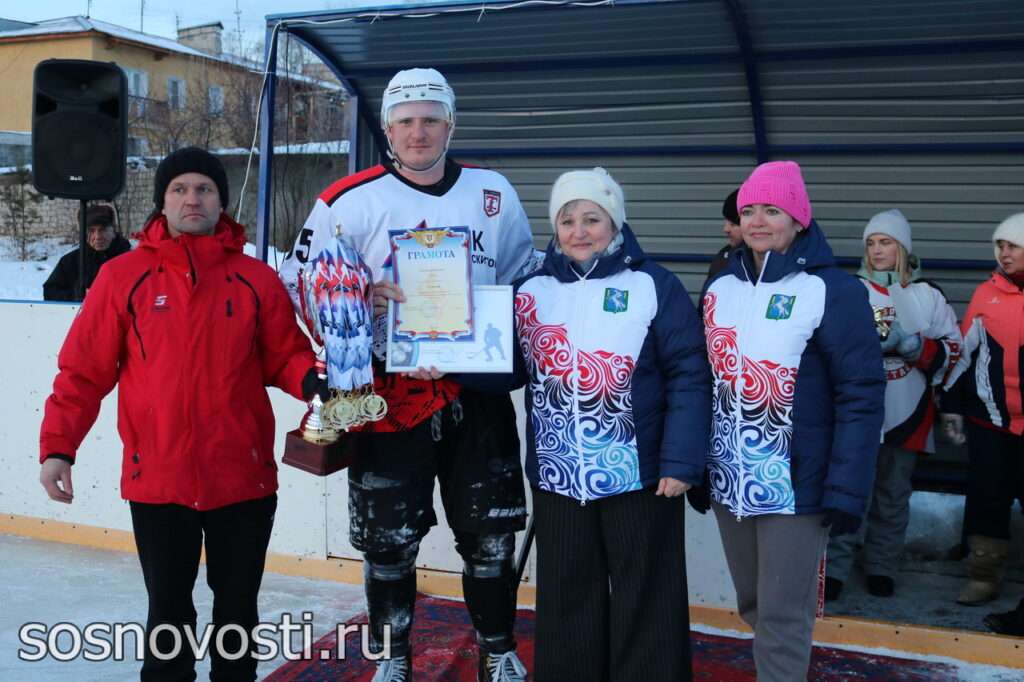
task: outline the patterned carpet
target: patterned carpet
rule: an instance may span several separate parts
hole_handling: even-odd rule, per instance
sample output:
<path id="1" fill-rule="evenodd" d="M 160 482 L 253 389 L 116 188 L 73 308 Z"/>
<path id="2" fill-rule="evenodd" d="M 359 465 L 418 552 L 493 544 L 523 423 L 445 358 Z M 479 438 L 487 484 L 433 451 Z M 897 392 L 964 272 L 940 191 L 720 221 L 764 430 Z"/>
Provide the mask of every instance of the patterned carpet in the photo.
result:
<path id="1" fill-rule="evenodd" d="M 413 633 L 414 679 L 418 682 L 475 682 L 476 654 L 470 622 L 463 603 L 421 595 L 417 602 Z M 817 681 L 884 680 L 905 682 L 956 679 L 956 669 L 949 665 L 815 647 L 809 678 Z M 267 682 L 369 682 L 374 672 L 374 664 L 362 658 L 356 635 L 346 638 L 343 656 L 339 656 L 335 633 L 330 633 L 315 643 L 312 659 L 289 662 L 266 677 Z M 748 682 L 754 680 L 754 668 L 749 640 L 692 632 L 694 679 L 721 682 Z M 534 611 L 521 610 L 517 619 L 517 637 L 520 655 L 528 668 L 532 668 Z M 365 622 L 365 617 L 350 622 Z"/>

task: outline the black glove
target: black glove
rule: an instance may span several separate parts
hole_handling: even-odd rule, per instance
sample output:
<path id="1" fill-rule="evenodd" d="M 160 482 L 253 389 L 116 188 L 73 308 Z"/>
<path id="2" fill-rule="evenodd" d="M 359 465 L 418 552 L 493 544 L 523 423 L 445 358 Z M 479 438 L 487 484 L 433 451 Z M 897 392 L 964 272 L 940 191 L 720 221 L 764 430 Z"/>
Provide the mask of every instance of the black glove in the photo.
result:
<path id="1" fill-rule="evenodd" d="M 822 527 L 830 527 L 829 537 L 834 537 L 842 535 L 851 534 L 857 532 L 861 524 L 861 517 L 837 509 L 824 509 L 824 517 L 821 523 Z"/>
<path id="2" fill-rule="evenodd" d="M 710 507 L 710 496 L 708 487 L 702 485 L 691 487 L 686 493 L 686 497 L 691 507 L 700 514 L 706 514 Z"/>
<path id="3" fill-rule="evenodd" d="M 697 486 L 692 486 L 686 493 L 687 500 L 692 508 L 700 514 L 706 514 L 710 507 L 710 479 L 709 472 L 706 468 L 703 475 L 702 483 Z"/>
<path id="4" fill-rule="evenodd" d="M 330 392 L 326 378 L 322 378 L 318 373 L 316 368 L 311 368 L 304 377 L 302 381 L 302 395 L 307 402 L 311 400 L 315 394 L 320 397 L 321 402 L 326 402 L 330 397 Z"/>

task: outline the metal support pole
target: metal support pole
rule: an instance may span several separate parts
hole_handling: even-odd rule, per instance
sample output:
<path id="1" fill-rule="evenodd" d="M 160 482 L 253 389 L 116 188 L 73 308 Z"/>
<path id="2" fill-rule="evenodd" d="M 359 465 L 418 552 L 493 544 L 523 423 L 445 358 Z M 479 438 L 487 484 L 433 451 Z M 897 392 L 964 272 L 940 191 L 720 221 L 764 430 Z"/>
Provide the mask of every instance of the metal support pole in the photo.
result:
<path id="1" fill-rule="evenodd" d="M 259 172 L 256 229 L 256 256 L 266 263 L 268 259 L 269 243 L 269 228 L 272 215 L 273 180 L 272 176 L 274 109 L 276 86 L 277 35 L 272 27 L 268 26 L 266 33 L 265 61 L 266 75 L 266 86 L 261 94 L 260 139 L 259 150 Z"/>

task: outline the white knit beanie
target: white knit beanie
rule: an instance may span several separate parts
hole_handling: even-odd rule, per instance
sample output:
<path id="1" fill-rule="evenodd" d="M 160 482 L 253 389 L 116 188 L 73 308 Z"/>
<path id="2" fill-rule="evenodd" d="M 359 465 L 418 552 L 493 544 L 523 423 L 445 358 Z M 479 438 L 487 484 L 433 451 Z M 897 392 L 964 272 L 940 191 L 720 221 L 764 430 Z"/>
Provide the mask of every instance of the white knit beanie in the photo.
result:
<path id="1" fill-rule="evenodd" d="M 612 219 L 616 230 L 620 230 L 626 221 L 624 197 L 622 189 L 604 168 L 596 167 L 591 170 L 579 170 L 563 173 L 553 184 L 549 205 L 549 216 L 553 228 L 557 229 L 557 216 L 562 207 L 572 201 L 583 199 L 589 200 L 602 207 Z"/>
<path id="2" fill-rule="evenodd" d="M 997 227 L 992 237 L 995 255 L 997 262 L 999 257 L 999 250 L 995 245 L 997 241 L 1002 240 L 1010 242 L 1018 246 L 1024 247 L 1024 213 L 1018 213 L 1007 218 Z"/>
<path id="3" fill-rule="evenodd" d="M 884 234 L 893 238 L 903 246 L 908 254 L 913 254 L 910 224 L 899 209 L 891 209 L 877 214 L 870 219 L 863 232 L 862 240 L 865 245 L 869 236 L 873 234 Z"/>

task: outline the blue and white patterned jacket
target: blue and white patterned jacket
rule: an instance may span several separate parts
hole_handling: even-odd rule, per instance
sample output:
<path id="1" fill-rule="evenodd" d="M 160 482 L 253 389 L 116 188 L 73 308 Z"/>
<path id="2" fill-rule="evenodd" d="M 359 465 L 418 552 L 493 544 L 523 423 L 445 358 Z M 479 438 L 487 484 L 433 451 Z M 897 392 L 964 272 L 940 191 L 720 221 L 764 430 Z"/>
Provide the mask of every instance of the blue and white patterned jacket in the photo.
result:
<path id="1" fill-rule="evenodd" d="M 702 483 L 710 424 L 710 381 L 703 331 L 695 308 L 677 276 L 646 258 L 627 224 L 622 228 L 624 243 L 614 254 L 602 257 L 585 277 L 575 271 L 566 257 L 549 245 L 543 268 L 516 282 L 515 304 L 516 351 L 514 384 L 527 387 L 528 434 L 527 477 L 537 488 L 586 501 L 655 486 L 665 476 L 693 484 Z"/>
<path id="2" fill-rule="evenodd" d="M 713 377 L 713 423 L 709 461 L 711 496 L 738 517 L 765 514 L 802 514 L 834 509 L 861 516 L 872 484 L 884 413 L 885 381 L 881 349 L 864 285 L 837 268 L 821 229 L 812 221 L 811 227 L 799 235 L 785 254 L 768 252 L 760 278 L 755 279 L 750 251 L 741 246 L 722 271 L 707 283 L 701 304 Z"/>

